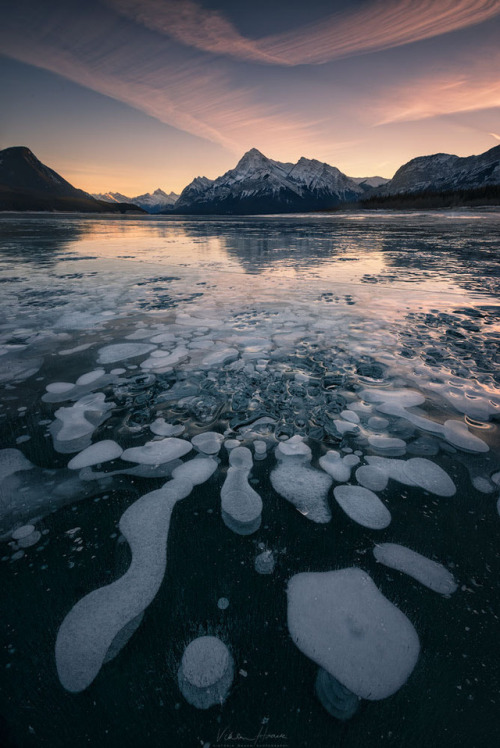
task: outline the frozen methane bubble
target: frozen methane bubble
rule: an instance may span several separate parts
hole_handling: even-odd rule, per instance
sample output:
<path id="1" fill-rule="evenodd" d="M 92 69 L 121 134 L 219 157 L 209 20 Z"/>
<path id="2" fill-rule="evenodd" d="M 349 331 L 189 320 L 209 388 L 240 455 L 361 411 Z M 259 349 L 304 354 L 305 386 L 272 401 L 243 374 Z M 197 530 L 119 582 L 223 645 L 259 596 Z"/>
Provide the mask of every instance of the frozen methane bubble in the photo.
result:
<path id="1" fill-rule="evenodd" d="M 13 448 L 0 449 L 0 484 L 7 478 L 17 472 L 26 470 L 30 470 L 35 467 L 24 455 L 20 450 Z"/>
<path id="2" fill-rule="evenodd" d="M 39 542 L 42 536 L 40 532 L 35 530 L 28 535 L 23 537 L 18 540 L 18 546 L 22 548 L 27 548 L 32 546 Z"/>
<path id="3" fill-rule="evenodd" d="M 319 459 L 320 467 L 334 479 L 337 483 L 345 483 L 350 479 L 352 466 L 348 459 L 348 455 L 343 458 L 341 456 L 336 450 L 329 450 L 326 454 Z"/>
<path id="4" fill-rule="evenodd" d="M 116 636 L 152 602 L 161 584 L 166 569 L 166 548 L 171 516 L 175 504 L 190 494 L 193 486 L 189 481 L 175 479 L 168 482 L 160 489 L 146 494 L 129 507 L 122 516 L 119 523 L 119 529 L 130 545 L 132 560 L 126 573 L 114 582 L 91 592 L 74 605 L 63 621 L 58 631 L 55 650 L 56 664 L 60 681 L 65 689 L 72 692 L 80 692 L 89 686 L 97 675 Z"/>
<path id="5" fill-rule="evenodd" d="M 172 477 L 178 479 L 184 479 L 188 480 L 194 485 L 199 485 L 207 481 L 215 471 L 218 464 L 216 460 L 208 457 L 197 457 L 180 465 L 173 470 Z"/>
<path id="6" fill-rule="evenodd" d="M 56 419 L 49 428 L 53 438 L 54 448 L 57 452 L 65 454 L 80 451 L 90 445 L 90 440 L 94 431 L 108 416 L 114 404 L 105 402 L 105 395 L 101 393 L 91 393 L 82 397 L 70 407 L 59 408 L 55 413 Z"/>
<path id="7" fill-rule="evenodd" d="M 229 456 L 229 462 L 232 467 L 244 468 L 249 470 L 253 465 L 253 460 L 251 451 L 246 447 L 239 446 L 231 450 Z"/>
<path id="8" fill-rule="evenodd" d="M 68 468 L 74 470 L 79 469 L 114 460 L 120 457 L 124 450 L 113 440 L 103 440 L 88 447 L 70 460 L 68 464 Z"/>
<path id="9" fill-rule="evenodd" d="M 267 445 L 265 441 L 261 440 L 257 440 L 253 442 L 253 444 L 256 456 L 261 456 L 266 455 L 267 451 Z"/>
<path id="10" fill-rule="evenodd" d="M 254 563 L 254 567 L 256 572 L 263 575 L 271 575 L 274 571 L 275 565 L 275 561 L 273 553 L 271 550 L 265 550 L 256 556 Z"/>
<path id="11" fill-rule="evenodd" d="M 452 574 L 442 565 L 404 546 L 391 543 L 376 544 L 373 552 L 376 560 L 388 567 L 405 573 L 420 582 L 431 590 L 447 596 L 456 591 L 457 584 Z"/>
<path id="12" fill-rule="evenodd" d="M 11 534 L 12 539 L 17 541 L 25 538 L 30 536 L 35 530 L 35 526 L 31 524 L 27 524 L 22 526 L 15 529 Z"/>
<path id="13" fill-rule="evenodd" d="M 358 697 L 373 700 L 383 699 L 395 693 L 406 681 L 415 667 L 420 649 L 419 639 L 413 625 L 401 611 L 382 595 L 366 572 L 354 567 L 337 571 L 301 573 L 292 577 L 288 585 L 288 628 L 293 641 L 302 652 Z"/>
<path id="14" fill-rule="evenodd" d="M 406 444 L 404 440 L 395 437 L 373 436 L 368 436 L 368 443 L 373 450 L 389 456 L 397 456 L 405 454 L 406 450 Z"/>
<path id="15" fill-rule="evenodd" d="M 228 452 L 236 448 L 240 447 L 240 443 L 238 440 L 229 438 L 231 439 L 225 439 L 224 445 Z"/>
<path id="16" fill-rule="evenodd" d="M 221 509 L 222 519 L 228 528 L 240 535 L 249 535 L 259 529 L 261 522 L 262 500 L 258 493 L 248 484 L 249 468 L 230 467 L 221 490 Z"/>
<path id="17" fill-rule="evenodd" d="M 375 493 L 368 489 L 361 486 L 335 486 L 334 495 L 336 500 L 346 514 L 353 520 L 364 527 L 372 529 L 384 529 L 391 523 L 391 514 Z"/>
<path id="18" fill-rule="evenodd" d="M 99 353 L 98 362 L 101 364 L 109 364 L 125 360 L 146 354 L 155 349 L 155 345 L 136 343 L 123 343 L 121 344 L 114 344 L 101 348 L 98 353 Z"/>
<path id="19" fill-rule="evenodd" d="M 121 458 L 126 461 L 147 465 L 157 465 L 172 461 L 185 455 L 192 449 L 191 443 L 186 440 L 173 437 L 155 441 L 150 441 L 140 447 L 133 447 L 124 451 Z"/>
<path id="20" fill-rule="evenodd" d="M 307 444 L 304 443 L 303 438 L 299 435 L 295 435 L 287 440 L 279 443 L 276 449 L 276 455 L 278 459 L 291 456 L 299 456 L 310 460 L 312 455 L 311 451 Z"/>
<path id="21" fill-rule="evenodd" d="M 332 484 L 331 478 L 325 474 L 304 464 L 304 462 L 296 457 L 281 459 L 278 465 L 271 473 L 271 483 L 275 491 L 292 504 L 309 520 L 318 523 L 328 523 L 331 519 L 331 514 L 327 498 L 328 492 Z"/>
<path id="22" fill-rule="evenodd" d="M 222 597 L 218 599 L 217 605 L 220 610 L 226 610 L 229 606 L 229 602 L 228 598 L 224 597 Z"/>
<path id="23" fill-rule="evenodd" d="M 173 437 L 178 437 L 184 432 L 185 428 L 182 424 L 175 425 L 166 422 L 164 418 L 158 418 L 150 425 L 150 429 L 155 435 Z"/>
<path id="24" fill-rule="evenodd" d="M 456 492 L 455 484 L 445 471 L 440 467 L 431 461 L 425 458 L 412 458 L 405 462 L 405 471 L 407 476 L 422 488 L 436 495 L 446 497 L 453 496 Z"/>
<path id="25" fill-rule="evenodd" d="M 75 385 L 73 383 L 61 382 L 55 382 L 47 385 L 45 390 L 49 393 L 54 394 L 62 394 L 74 389 Z"/>
<path id="26" fill-rule="evenodd" d="M 224 438 L 222 434 L 215 432 L 209 431 L 207 432 L 201 433 L 192 437 L 191 442 L 196 449 L 206 454 L 218 454 L 222 445 Z"/>
<path id="27" fill-rule="evenodd" d="M 85 386 L 91 384 L 100 379 L 105 375 L 105 370 L 101 369 L 97 369 L 86 373 L 80 376 L 76 381 L 76 386 Z"/>
<path id="28" fill-rule="evenodd" d="M 210 353 L 203 358 L 202 363 L 204 366 L 209 366 L 222 365 L 238 358 L 238 350 L 234 348 L 225 348 Z"/>
<path id="29" fill-rule="evenodd" d="M 359 484 L 375 492 L 382 491 L 387 487 L 389 475 L 384 471 L 372 465 L 366 465 L 358 468 L 355 474 L 356 479 Z"/>
<path id="30" fill-rule="evenodd" d="M 340 720 L 344 721 L 350 719 L 356 712 L 359 706 L 360 698 L 350 691 L 324 669 L 319 667 L 315 685 L 316 694 L 321 704 L 331 715 Z"/>
<path id="31" fill-rule="evenodd" d="M 464 451 L 482 453 L 490 451 L 488 445 L 481 439 L 470 433 L 466 423 L 462 421 L 450 420 L 446 420 L 443 426 L 445 439 L 451 444 Z"/>
<path id="32" fill-rule="evenodd" d="M 223 703 L 226 699 L 233 681 L 234 673 L 234 661 L 226 645 L 218 638 L 211 636 L 203 636 L 192 641 L 185 649 L 178 672 L 178 685 L 185 699 L 192 705 L 199 709 L 207 709 L 215 705 Z"/>

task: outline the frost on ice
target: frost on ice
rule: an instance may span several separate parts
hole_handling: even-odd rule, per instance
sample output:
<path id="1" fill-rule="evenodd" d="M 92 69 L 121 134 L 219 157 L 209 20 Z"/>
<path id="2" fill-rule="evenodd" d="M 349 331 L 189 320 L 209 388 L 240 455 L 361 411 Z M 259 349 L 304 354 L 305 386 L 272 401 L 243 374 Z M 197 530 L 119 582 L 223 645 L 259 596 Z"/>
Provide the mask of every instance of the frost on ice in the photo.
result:
<path id="1" fill-rule="evenodd" d="M 376 544 L 373 552 L 376 560 L 388 567 L 406 573 L 430 589 L 444 595 L 449 595 L 456 591 L 457 584 L 452 574 L 442 565 L 404 546 L 391 543 Z"/>
<path id="2" fill-rule="evenodd" d="M 395 693 L 406 681 L 416 665 L 420 648 L 418 636 L 412 624 L 402 612 L 381 594 L 367 573 L 358 568 L 347 568 L 340 571 L 300 573 L 291 578 L 288 585 L 288 628 L 293 641 L 300 650 L 357 697 L 373 700 L 383 699 Z"/>

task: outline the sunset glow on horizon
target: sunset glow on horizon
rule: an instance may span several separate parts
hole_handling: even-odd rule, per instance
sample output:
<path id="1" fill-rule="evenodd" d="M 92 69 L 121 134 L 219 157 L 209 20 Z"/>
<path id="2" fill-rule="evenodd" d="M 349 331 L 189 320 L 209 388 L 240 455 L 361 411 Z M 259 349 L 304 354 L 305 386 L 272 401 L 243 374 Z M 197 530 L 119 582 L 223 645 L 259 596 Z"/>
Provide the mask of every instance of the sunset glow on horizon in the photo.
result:
<path id="1" fill-rule="evenodd" d="M 417 156 L 443 152 L 465 156 L 480 153 L 498 144 L 500 104 L 499 0 L 316 0 L 306 5 L 293 1 L 235 3 L 228 0 L 90 0 L 84 5 L 74 0 L 21 0 L 4 10 L 0 36 L 0 90 L 3 104 L 0 148 L 23 144 L 77 187 L 90 192 L 117 191 L 130 196 L 161 189 L 179 192 L 199 174 L 213 179 L 234 166 L 244 152 L 254 146 L 274 160 L 295 162 L 302 156 L 328 162 L 352 177 L 392 176 L 399 166 Z"/>

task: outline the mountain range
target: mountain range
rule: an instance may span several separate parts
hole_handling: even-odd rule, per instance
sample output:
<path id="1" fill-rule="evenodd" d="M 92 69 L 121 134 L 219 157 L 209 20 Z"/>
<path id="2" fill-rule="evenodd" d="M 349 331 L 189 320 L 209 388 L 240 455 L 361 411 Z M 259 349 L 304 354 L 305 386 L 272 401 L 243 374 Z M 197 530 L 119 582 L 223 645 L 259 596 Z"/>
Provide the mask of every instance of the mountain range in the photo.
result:
<path id="1" fill-rule="evenodd" d="M 111 203 L 131 203 L 140 207 L 149 214 L 157 214 L 171 211 L 179 197 L 179 195 L 173 192 L 167 193 L 159 188 L 152 193 L 147 193 L 134 197 L 129 197 L 117 192 L 97 193 L 92 195 L 95 199 Z"/>
<path id="2" fill-rule="evenodd" d="M 254 148 L 245 153 L 235 167 L 216 179 L 197 177 L 178 195 L 159 190 L 132 198 L 117 192 L 91 195 L 74 187 L 54 171 L 40 162 L 27 147 L 14 147 L 0 151 L 0 210 L 44 210 L 102 212 L 126 212 L 192 214 L 250 214 L 304 212 L 331 210 L 341 207 L 413 207 L 440 207 L 456 204 L 456 196 L 460 195 L 463 204 L 500 203 L 500 144 L 480 155 L 462 158 L 454 155 L 438 154 L 416 158 L 401 166 L 390 181 L 381 177 L 350 177 L 331 165 L 302 157 L 295 163 L 274 161 Z"/>

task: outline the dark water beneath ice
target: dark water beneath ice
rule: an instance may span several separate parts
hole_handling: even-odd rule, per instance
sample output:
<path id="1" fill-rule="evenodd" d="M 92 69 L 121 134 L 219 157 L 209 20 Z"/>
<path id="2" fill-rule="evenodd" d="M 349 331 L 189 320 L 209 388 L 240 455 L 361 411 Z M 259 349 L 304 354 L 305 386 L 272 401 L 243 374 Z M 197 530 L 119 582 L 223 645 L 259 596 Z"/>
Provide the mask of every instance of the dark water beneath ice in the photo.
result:
<path id="1" fill-rule="evenodd" d="M 500 213 L 444 213 L 192 219 L 13 215 L 0 217 L 0 449 L 17 450 L 31 463 L 12 463 L 12 452 L 0 452 L 0 571 L 3 589 L 0 745 L 15 746 L 256 746 L 469 746 L 495 744 L 500 726 L 498 665 L 500 484 L 499 247 Z M 174 506 L 168 538 L 166 574 L 136 633 L 114 659 L 103 666 L 87 690 L 68 693 L 59 681 L 54 652 L 58 630 L 73 604 L 128 572 L 132 552 L 117 527 L 121 516 L 139 498 L 165 484 L 167 470 L 144 477 L 121 472 L 135 465 L 122 459 L 72 471 L 67 462 L 90 443 L 113 439 L 123 448 L 139 447 L 155 438 L 149 427 L 159 417 L 184 427 L 183 439 L 208 431 L 224 433 L 252 449 L 256 437 L 267 442 L 267 457 L 253 462 L 251 485 L 264 501 L 260 528 L 252 535 L 236 535 L 221 519 L 220 492 L 228 471 L 228 451 L 223 445 L 215 474 Z M 341 723 L 325 711 L 313 692 L 318 667 L 295 646 L 287 629 L 287 582 L 294 574 L 354 567 L 367 571 L 383 595 L 407 615 L 421 639 L 419 659 L 407 682 L 390 698 L 364 701 L 352 719 Z M 317 525 L 271 487 L 279 440 L 299 433 L 312 450 L 312 467 L 329 450 L 358 454 L 362 466 L 374 455 L 404 460 L 422 457 L 441 467 L 456 484 L 456 495 L 445 497 L 392 480 L 377 494 L 393 517 L 383 530 L 365 528 L 346 516 L 329 491 L 330 522 Z M 185 646 L 195 637 L 208 634 L 224 640 L 235 659 L 235 678 L 226 703 L 202 712 L 181 697 L 176 676 Z M 459 589 L 445 598 L 406 575 L 376 563 L 372 550 L 378 542 L 398 543 L 441 563 L 454 574 Z M 91 393 L 104 395 L 108 408 L 96 401 L 86 411 L 92 427 L 85 435 L 60 441 L 58 409 L 69 409 Z M 277 564 L 272 575 L 256 574 L 253 560 L 264 548 L 272 550 Z M 32 523 L 41 537 L 27 548 L 10 537 L 13 529 Z M 420 393 L 419 404 L 383 410 L 388 394 Z M 123 359 L 112 345 L 146 345 L 143 353 Z M 360 424 L 342 434 L 342 411 L 359 414 Z M 461 422 L 465 443 L 443 429 L 447 421 Z M 379 436 L 401 440 L 395 452 L 380 448 Z M 244 430 L 263 415 L 274 422 Z M 221 596 L 230 600 L 225 611 L 216 605 Z"/>

